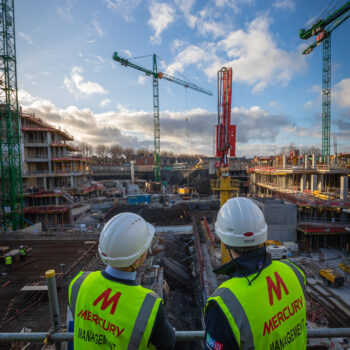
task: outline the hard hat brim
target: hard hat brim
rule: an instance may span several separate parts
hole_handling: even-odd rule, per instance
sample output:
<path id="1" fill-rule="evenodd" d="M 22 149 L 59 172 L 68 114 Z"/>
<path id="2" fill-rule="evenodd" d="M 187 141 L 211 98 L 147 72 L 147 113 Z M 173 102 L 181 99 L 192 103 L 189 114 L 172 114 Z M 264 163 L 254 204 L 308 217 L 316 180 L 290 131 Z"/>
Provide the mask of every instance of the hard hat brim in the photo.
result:
<path id="1" fill-rule="evenodd" d="M 235 233 L 222 231 L 216 224 L 215 227 L 215 232 L 218 236 L 220 238 L 221 242 L 228 246 L 233 247 L 246 247 L 253 246 L 261 244 L 265 242 L 267 238 L 267 226 L 265 223 L 265 227 L 260 231 L 255 233 L 250 237 L 246 237 L 243 235 L 237 235 L 233 234 Z"/>

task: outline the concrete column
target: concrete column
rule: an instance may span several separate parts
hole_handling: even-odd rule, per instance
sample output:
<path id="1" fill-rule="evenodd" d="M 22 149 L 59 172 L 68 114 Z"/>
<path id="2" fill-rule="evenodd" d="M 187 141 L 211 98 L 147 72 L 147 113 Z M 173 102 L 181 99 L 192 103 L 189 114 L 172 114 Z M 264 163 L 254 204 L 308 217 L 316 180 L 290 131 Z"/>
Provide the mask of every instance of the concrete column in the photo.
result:
<path id="1" fill-rule="evenodd" d="M 342 176 L 340 179 L 340 199 L 347 200 L 348 196 L 348 176 Z"/>
<path id="2" fill-rule="evenodd" d="M 311 175 L 311 190 L 312 192 L 316 190 L 317 188 L 317 175 Z"/>
<path id="3" fill-rule="evenodd" d="M 324 192 L 324 175 L 322 174 L 320 174 L 318 184 L 318 189 L 320 192 Z"/>
<path id="4" fill-rule="evenodd" d="M 281 178 L 282 182 L 282 187 L 285 188 L 287 187 L 287 181 L 285 180 L 287 180 L 286 176 L 282 176 L 282 180 Z"/>
<path id="5" fill-rule="evenodd" d="M 334 165 L 337 165 L 338 163 L 338 155 L 336 154 L 334 154 Z"/>
<path id="6" fill-rule="evenodd" d="M 301 176 L 300 183 L 300 187 L 302 193 L 306 188 L 306 174 L 302 174 Z"/>
<path id="7" fill-rule="evenodd" d="M 71 182 L 71 186 L 73 189 L 74 185 L 74 177 L 72 176 L 70 178 Z"/>
<path id="8" fill-rule="evenodd" d="M 45 190 L 47 190 L 47 179 L 45 176 L 43 179 L 43 185 Z"/>
<path id="9" fill-rule="evenodd" d="M 307 153 L 304 157 L 305 169 L 308 169 L 309 168 L 308 163 L 308 156 Z"/>
<path id="10" fill-rule="evenodd" d="M 285 169 L 286 167 L 286 156 L 284 153 L 282 156 L 282 168 Z"/>
<path id="11" fill-rule="evenodd" d="M 131 167 L 131 181 L 133 185 L 135 182 L 135 171 L 134 164 L 135 166 L 135 161 L 132 160 L 130 163 Z"/>
<path id="12" fill-rule="evenodd" d="M 48 146 L 47 145 L 48 162 L 48 166 L 49 172 L 52 172 L 52 164 L 51 159 L 52 159 L 50 143 L 51 143 L 51 133 L 49 132 L 46 133 L 47 138 L 47 142 Z"/>
<path id="13" fill-rule="evenodd" d="M 316 169 L 316 155 L 314 154 L 312 154 L 312 168 L 315 169 Z"/>

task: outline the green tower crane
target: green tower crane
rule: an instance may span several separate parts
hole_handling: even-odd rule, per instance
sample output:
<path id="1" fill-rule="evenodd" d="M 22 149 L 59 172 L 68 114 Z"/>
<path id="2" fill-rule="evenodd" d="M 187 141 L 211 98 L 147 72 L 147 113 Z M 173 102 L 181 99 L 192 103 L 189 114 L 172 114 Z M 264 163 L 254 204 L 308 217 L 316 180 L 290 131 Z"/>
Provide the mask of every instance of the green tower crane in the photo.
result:
<path id="1" fill-rule="evenodd" d="M 22 184 L 21 161 L 20 136 L 17 85 L 16 55 L 15 34 L 14 9 L 14 0 L 1 0 L 0 29 L 0 123 L 1 131 L 0 143 L 1 205 L 2 219 L 5 230 L 11 229 L 15 230 L 23 226 L 23 205 Z"/>
<path id="2" fill-rule="evenodd" d="M 301 29 L 299 32 L 299 37 L 304 40 L 309 39 L 312 35 L 317 35 L 316 41 L 306 48 L 303 52 L 303 54 L 308 54 L 313 51 L 313 49 L 323 43 L 323 53 L 322 76 L 322 157 L 324 162 L 326 157 L 330 155 L 330 147 L 331 107 L 331 33 L 345 21 L 350 15 L 350 1 L 346 1 L 341 7 L 331 13 L 324 19 L 319 19 L 308 29 Z"/>
<path id="3" fill-rule="evenodd" d="M 113 60 L 120 62 L 124 66 L 128 66 L 143 72 L 148 76 L 151 76 L 153 79 L 153 100 L 154 116 L 153 120 L 154 126 L 154 161 L 155 181 L 161 181 L 160 166 L 160 126 L 159 103 L 159 79 L 164 79 L 193 90 L 212 96 L 212 92 L 208 90 L 202 88 L 192 83 L 171 76 L 164 73 L 158 72 L 157 65 L 157 57 L 154 53 L 153 58 L 153 70 L 151 70 L 135 64 L 129 60 L 125 58 L 120 57 L 116 51 L 113 55 Z"/>

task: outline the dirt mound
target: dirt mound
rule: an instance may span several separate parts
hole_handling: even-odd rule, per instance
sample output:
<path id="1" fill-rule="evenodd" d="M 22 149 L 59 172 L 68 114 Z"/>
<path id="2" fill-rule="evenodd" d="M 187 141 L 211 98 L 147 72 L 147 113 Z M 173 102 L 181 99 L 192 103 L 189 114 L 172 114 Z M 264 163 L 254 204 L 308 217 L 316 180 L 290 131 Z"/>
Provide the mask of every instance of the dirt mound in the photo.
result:
<path id="1" fill-rule="evenodd" d="M 153 208 L 148 206 L 142 205 L 138 205 L 116 206 L 110 209 L 106 214 L 103 219 L 104 222 L 106 222 L 111 218 L 116 215 L 125 212 L 130 212 L 135 213 L 139 215 L 149 222 L 156 225 L 183 225 L 191 223 L 191 219 L 188 213 L 188 209 L 186 204 L 177 204 L 169 208 Z"/>

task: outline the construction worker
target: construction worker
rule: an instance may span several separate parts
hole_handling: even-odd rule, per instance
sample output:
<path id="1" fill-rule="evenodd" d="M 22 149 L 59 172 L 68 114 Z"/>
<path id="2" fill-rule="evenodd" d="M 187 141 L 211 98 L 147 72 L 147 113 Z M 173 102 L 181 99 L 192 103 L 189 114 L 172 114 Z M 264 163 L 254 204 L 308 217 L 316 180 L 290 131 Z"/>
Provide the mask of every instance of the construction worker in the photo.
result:
<path id="1" fill-rule="evenodd" d="M 7 253 L 6 255 L 5 253 L 5 264 L 7 272 L 8 273 L 13 271 L 13 260 L 11 255 Z"/>
<path id="2" fill-rule="evenodd" d="M 26 256 L 26 250 L 22 244 L 19 248 L 19 252 L 21 261 L 23 261 L 24 263 Z"/>
<path id="3" fill-rule="evenodd" d="M 206 331 L 205 335 L 206 349 L 224 350 L 229 349 L 306 349 L 307 340 L 306 329 L 305 286 L 306 282 L 304 274 L 299 268 L 288 260 L 274 261 L 266 254 L 265 243 L 267 236 L 267 227 L 263 214 L 259 208 L 251 199 L 237 197 L 227 201 L 219 210 L 215 226 L 215 231 L 228 250 L 232 260 L 213 272 L 229 275 L 230 278 L 221 285 L 208 300 L 205 309 L 205 315 Z"/>
<path id="4" fill-rule="evenodd" d="M 133 213 L 123 213 L 115 216 L 107 222 L 100 235 L 98 251 L 102 261 L 108 265 L 104 271 L 86 272 L 80 272 L 72 281 L 69 287 L 69 304 L 74 320 L 74 349 L 80 349 L 172 349 L 175 342 L 175 332 L 166 318 L 162 300 L 151 290 L 147 289 L 136 283 L 136 270 L 143 265 L 154 236 L 155 229 L 141 217 Z"/>

